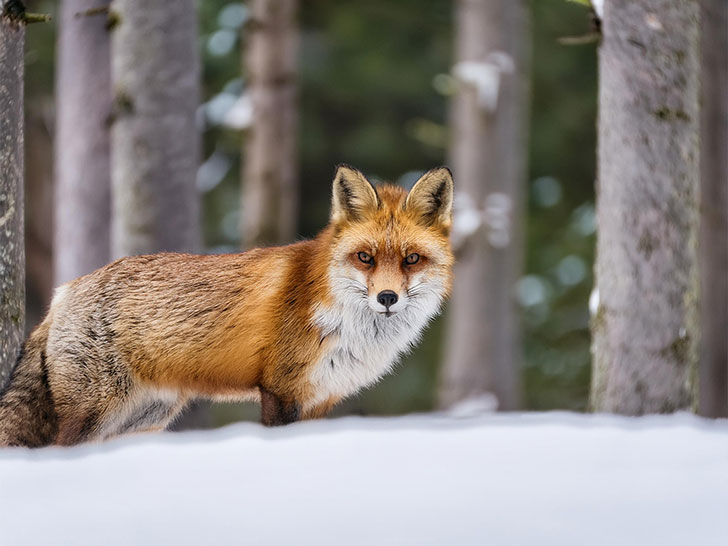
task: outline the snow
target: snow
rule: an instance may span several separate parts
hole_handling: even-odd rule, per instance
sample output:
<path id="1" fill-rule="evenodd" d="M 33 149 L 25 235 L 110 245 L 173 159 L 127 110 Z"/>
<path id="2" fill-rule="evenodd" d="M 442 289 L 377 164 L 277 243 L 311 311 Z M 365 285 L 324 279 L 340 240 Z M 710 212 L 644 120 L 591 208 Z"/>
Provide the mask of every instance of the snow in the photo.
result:
<path id="1" fill-rule="evenodd" d="M 464 242 L 480 228 L 483 222 L 482 215 L 484 214 L 478 209 L 477 205 L 472 197 L 464 191 L 460 191 L 455 195 L 453 205 L 453 220 L 451 234 L 451 241 L 454 248 L 458 249 L 463 246 Z"/>
<path id="2" fill-rule="evenodd" d="M 600 301 L 600 297 L 599 288 L 595 286 L 592 290 L 589 297 L 588 303 L 589 313 L 590 311 L 590 316 L 595 317 L 598 311 Z"/>
<path id="3" fill-rule="evenodd" d="M 497 107 L 500 84 L 501 73 L 512 73 L 514 69 L 514 61 L 507 53 L 500 51 L 494 51 L 488 55 L 485 61 L 478 61 L 470 60 L 457 62 L 452 68 L 453 76 L 465 84 L 474 87 L 477 93 L 479 107 L 486 112 L 495 112 Z"/>
<path id="4" fill-rule="evenodd" d="M 466 241 L 484 225 L 488 228 L 487 235 L 489 243 L 495 248 L 506 248 L 511 241 L 512 205 L 511 199 L 506 193 L 494 192 L 486 195 L 484 210 L 480 209 L 472 197 L 463 191 L 455 195 L 453 210 L 453 222 L 451 234 L 451 240 L 453 247 L 457 250 L 463 247 Z"/>
<path id="5" fill-rule="evenodd" d="M 348 418 L 301 423 L 274 430 L 245 423 L 210 432 L 135 436 L 96 445 L 38 450 L 0 449 L 0 545 L 70 544 L 75 545 L 186 544 L 447 545 L 479 544 L 498 545 L 725 545 L 728 534 L 728 421 L 707 421 L 685 414 L 634 419 L 561 413 L 538 414 L 491 414 L 465 418 L 431 414 L 398 418 Z"/>
<path id="6" fill-rule="evenodd" d="M 595 12 L 599 18 L 603 18 L 604 6 L 604 0 L 592 0 L 592 5 L 595 11 Z"/>

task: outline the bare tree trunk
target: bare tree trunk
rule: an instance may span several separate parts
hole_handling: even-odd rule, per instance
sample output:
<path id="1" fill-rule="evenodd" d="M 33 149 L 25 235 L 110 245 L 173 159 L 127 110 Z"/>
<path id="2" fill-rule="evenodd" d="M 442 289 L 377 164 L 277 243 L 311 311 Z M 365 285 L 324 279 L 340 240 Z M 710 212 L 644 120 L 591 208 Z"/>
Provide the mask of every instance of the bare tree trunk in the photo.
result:
<path id="1" fill-rule="evenodd" d="M 592 324 L 594 363 L 591 402 L 595 410 L 634 415 L 691 408 L 696 405 L 696 382 L 700 331 L 698 304 L 699 144 L 700 17 L 698 0 L 612 0 L 604 4 L 603 39 L 599 54 L 600 73 L 597 220 L 598 224 L 596 278 L 600 301 Z"/>
<path id="2" fill-rule="evenodd" d="M 456 184 L 456 199 L 485 213 L 482 227 L 466 240 L 460 251 L 455 270 L 455 282 L 448 315 L 445 364 L 440 393 L 440 404 L 447 406 L 464 399 L 487 393 L 495 394 L 500 410 L 512 410 L 519 406 L 521 397 L 520 374 L 521 355 L 518 317 L 514 299 L 514 285 L 520 275 L 524 250 L 522 234 L 524 190 L 527 161 L 527 147 L 529 36 L 527 3 L 521 0 L 460 0 L 456 5 L 456 63 L 454 72 L 462 80 L 452 108 L 452 141 L 451 158 Z M 488 75 L 497 77 L 495 85 Z"/>
<path id="3" fill-rule="evenodd" d="M 38 96 L 34 99 L 29 96 L 30 91 L 26 86 L 25 109 L 25 188 L 25 227 L 26 307 L 25 330 L 27 334 L 41 321 L 48 309 L 54 287 L 53 274 L 53 258 L 52 254 L 54 227 L 48 219 L 53 217 L 53 156 L 52 115 L 46 105 L 53 94 Z"/>
<path id="4" fill-rule="evenodd" d="M 701 144 L 702 212 L 701 235 L 701 283 L 704 296 L 701 300 L 702 340 L 702 350 L 700 367 L 699 410 L 701 414 L 712 417 L 728 417 L 728 2 L 724 0 L 703 0 L 702 35 L 702 89 Z"/>
<path id="5" fill-rule="evenodd" d="M 249 25 L 249 37 L 244 46 L 245 68 L 253 105 L 253 121 L 246 138 L 243 152 L 242 233 L 242 244 L 244 248 L 289 241 L 295 237 L 298 202 L 297 173 L 297 96 L 296 79 L 298 44 L 297 15 L 298 0 L 251 0 L 250 5 L 252 19 Z"/>
<path id="6" fill-rule="evenodd" d="M 144 2 L 140 0 L 113 0 L 111 20 L 116 22 L 112 32 L 112 80 L 114 91 L 114 121 L 112 129 L 112 257 L 168 251 L 194 251 L 199 247 L 199 198 L 195 185 L 199 151 L 199 137 L 195 120 L 199 99 L 200 64 L 198 55 L 197 20 L 194 0 L 177 0 L 173 2 Z"/>
<path id="7" fill-rule="evenodd" d="M 196 4 L 194 0 L 176 0 L 172 2 L 145 2 L 141 0 L 113 0 L 111 18 L 115 25 L 112 32 L 112 83 L 114 90 L 114 120 L 111 137 L 112 159 L 112 255 L 116 257 L 165 251 L 197 251 L 200 245 L 200 205 L 196 184 L 199 150 L 199 137 L 196 125 L 196 112 L 199 101 L 200 65 L 198 47 Z M 204 425 L 208 419 L 206 403 L 194 406 L 175 427 L 181 429 Z"/>
<path id="8" fill-rule="evenodd" d="M 0 312 L 0 389 L 4 385 L 15 363 L 24 336 L 25 290 L 24 228 L 23 219 L 24 205 L 23 194 L 24 154 L 23 126 L 24 52 L 25 31 L 23 18 L 24 10 L 22 3 L 14 1 L 0 2 Z"/>
<path id="9" fill-rule="evenodd" d="M 58 285 L 99 268 L 110 260 L 110 172 L 109 129 L 111 100 L 110 69 L 110 38 L 105 14 L 83 15 L 89 9 L 109 7 L 110 0 L 61 0 L 56 83 L 55 191 L 54 282 Z"/>

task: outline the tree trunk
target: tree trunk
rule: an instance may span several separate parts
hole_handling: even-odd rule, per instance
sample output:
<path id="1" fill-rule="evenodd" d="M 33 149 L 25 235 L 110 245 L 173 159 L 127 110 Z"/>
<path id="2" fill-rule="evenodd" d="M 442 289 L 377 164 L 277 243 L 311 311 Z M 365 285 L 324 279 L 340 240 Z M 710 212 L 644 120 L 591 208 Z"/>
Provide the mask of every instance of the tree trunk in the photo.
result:
<path id="1" fill-rule="evenodd" d="M 199 197 L 195 185 L 199 151 L 199 137 L 196 125 L 196 111 L 199 99 L 200 64 L 198 56 L 197 19 L 194 0 L 178 0 L 174 2 L 143 2 L 139 0 L 113 0 L 111 19 L 115 24 L 112 33 L 112 79 L 114 91 L 114 121 L 112 129 L 112 257 L 168 251 L 195 251 L 199 245 Z"/>
<path id="2" fill-rule="evenodd" d="M 452 138 L 451 159 L 456 185 L 456 200 L 483 211 L 483 226 L 467 239 L 460 250 L 455 268 L 455 281 L 447 319 L 446 354 L 440 396 L 440 405 L 449 406 L 460 400 L 489 393 L 496 396 L 500 410 L 513 410 L 520 405 L 520 331 L 513 287 L 521 272 L 523 255 L 523 206 L 527 159 L 527 147 L 529 30 L 527 3 L 520 0 L 460 0 L 456 5 L 456 63 L 454 71 L 462 81 L 452 107 Z M 495 85 L 487 80 L 489 74 L 497 77 Z"/>
<path id="3" fill-rule="evenodd" d="M 702 90 L 701 143 L 702 211 L 701 236 L 701 283 L 704 296 L 701 300 L 702 340 L 702 350 L 700 367 L 699 410 L 702 415 L 713 417 L 728 417 L 728 2 L 724 0 L 703 0 L 702 25 Z"/>
<path id="4" fill-rule="evenodd" d="M 114 118 L 111 137 L 112 161 L 112 257 L 168 251 L 198 251 L 200 244 L 200 204 L 196 184 L 199 150 L 199 137 L 196 125 L 196 112 L 199 101 L 200 64 L 199 60 L 196 6 L 195 0 L 177 0 L 173 2 L 144 2 L 140 0 L 113 0 L 110 20 L 115 24 L 112 33 L 112 83 L 114 91 Z M 207 404 L 197 404 L 174 426 L 177 430 L 206 424 L 208 420 Z"/>
<path id="5" fill-rule="evenodd" d="M 110 39 L 106 14 L 84 15 L 89 9 L 108 7 L 111 0 L 61 0 L 60 11 L 56 87 L 55 206 L 54 257 L 54 278 L 56 286 L 90 272 L 106 264 L 110 259 L 110 172 L 109 129 L 111 100 L 110 69 Z"/>
<path id="6" fill-rule="evenodd" d="M 289 241 L 295 237 L 298 202 L 297 175 L 297 97 L 296 80 L 298 41 L 296 16 L 298 0 L 250 0 L 251 20 L 249 24 L 249 37 L 244 46 L 245 70 L 253 105 L 253 121 L 246 137 L 243 153 L 242 230 L 242 247 L 246 248 Z"/>
<path id="7" fill-rule="evenodd" d="M 0 2 L 0 231 L 0 389 L 4 385 L 15 363 L 24 335 L 25 295 L 24 230 L 23 217 L 24 207 L 23 194 L 24 150 L 23 129 L 24 49 L 25 31 L 23 18 L 24 10 L 22 3 L 15 1 Z"/>
<path id="8" fill-rule="evenodd" d="M 42 320 L 48 309 L 54 288 L 52 250 L 53 246 L 54 226 L 48 219 L 53 217 L 53 195 L 54 191 L 53 162 L 49 159 L 53 157 L 53 147 L 52 124 L 48 121 L 49 114 L 45 106 L 49 97 L 45 94 L 31 98 L 32 91 L 26 86 L 24 139 L 25 143 L 25 163 L 24 206 L 25 220 L 24 232 L 25 246 L 25 273 L 26 283 L 25 330 L 27 334 Z"/>
<path id="9" fill-rule="evenodd" d="M 603 39 L 599 54 L 600 74 L 597 215 L 598 226 L 596 276 L 600 301 L 593 322 L 593 370 L 591 402 L 595 410 L 633 415 L 689 409 L 696 405 L 696 380 L 700 331 L 698 305 L 699 143 L 700 17 L 698 0 L 612 0 L 604 4 Z"/>

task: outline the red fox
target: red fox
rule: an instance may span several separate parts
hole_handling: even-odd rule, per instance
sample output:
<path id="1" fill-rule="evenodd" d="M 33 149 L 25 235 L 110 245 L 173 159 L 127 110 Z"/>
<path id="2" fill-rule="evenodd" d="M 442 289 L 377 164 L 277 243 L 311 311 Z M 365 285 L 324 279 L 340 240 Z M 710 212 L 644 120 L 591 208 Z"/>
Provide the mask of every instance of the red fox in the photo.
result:
<path id="1" fill-rule="evenodd" d="M 274 426 L 323 415 L 340 400 L 372 384 L 391 370 L 399 355 L 416 343 L 427 322 L 437 314 L 451 287 L 453 258 L 449 241 L 454 185 L 449 169 L 441 167 L 425 173 L 408 193 L 394 185 L 373 186 L 360 171 L 342 164 L 335 173 L 330 224 L 314 239 L 280 247 L 256 249 L 240 254 L 218 255 L 161 254 L 123 258 L 57 289 L 46 317 L 25 342 L 10 381 L 0 397 L 0 445 L 30 446 L 67 445 L 100 440 L 128 432 L 164 429 L 195 397 L 216 400 L 260 399 L 263 425 Z"/>

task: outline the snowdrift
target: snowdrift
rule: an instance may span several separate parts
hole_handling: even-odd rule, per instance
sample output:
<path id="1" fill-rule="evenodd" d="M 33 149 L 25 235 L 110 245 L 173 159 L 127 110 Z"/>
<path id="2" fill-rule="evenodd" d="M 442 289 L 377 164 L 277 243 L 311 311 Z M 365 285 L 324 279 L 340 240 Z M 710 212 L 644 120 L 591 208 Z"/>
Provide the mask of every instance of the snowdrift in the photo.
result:
<path id="1" fill-rule="evenodd" d="M 685 415 L 633 419 L 560 413 L 477 416 L 464 419 L 438 415 L 391 418 L 349 418 L 302 423 L 272 430 L 251 424 L 241 424 L 210 432 L 125 437 L 105 444 L 37 450 L 0 449 L 0 545 L 264 544 L 366 545 L 552 545 L 728 545 L 728 421 L 709 421 Z"/>

